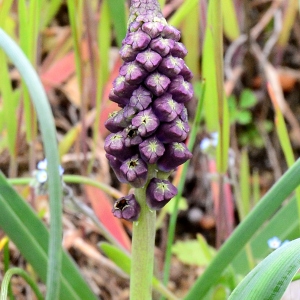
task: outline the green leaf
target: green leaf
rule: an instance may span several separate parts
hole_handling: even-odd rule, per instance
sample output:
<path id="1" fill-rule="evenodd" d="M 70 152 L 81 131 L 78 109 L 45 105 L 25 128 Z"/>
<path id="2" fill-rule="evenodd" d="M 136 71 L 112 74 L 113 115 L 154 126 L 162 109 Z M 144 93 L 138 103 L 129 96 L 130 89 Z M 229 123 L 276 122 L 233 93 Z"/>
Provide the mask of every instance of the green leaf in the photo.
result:
<path id="1" fill-rule="evenodd" d="M 127 274 L 131 274 L 130 273 L 131 260 L 130 257 L 118 248 L 117 248 L 114 246 L 105 242 L 99 244 L 100 249 L 102 250 L 107 257 L 111 260 L 121 269 Z"/>
<path id="2" fill-rule="evenodd" d="M 233 0 L 224 0 L 224 2 L 222 6 L 223 19 L 224 27 L 224 32 L 227 38 L 228 38 L 232 41 L 236 39 L 240 36 L 240 32 L 238 24 L 236 12 L 234 6 Z"/>
<path id="3" fill-rule="evenodd" d="M 23 256 L 32 266 L 41 279 L 46 283 L 47 271 L 48 255 L 49 233 L 45 226 L 30 207 L 7 182 L 3 174 L 0 171 L 0 226 L 20 251 Z M 64 250 L 62 258 L 62 269 L 60 279 L 60 284 L 59 299 L 63 300 L 68 299 L 80 300 L 83 299 L 97 299 L 83 279 L 76 265 Z"/>
<path id="4" fill-rule="evenodd" d="M 239 124 L 243 125 L 247 125 L 247 124 L 251 123 L 252 119 L 252 115 L 250 111 L 239 111 L 236 115 L 236 120 Z"/>
<path id="5" fill-rule="evenodd" d="M 182 197 L 179 199 L 178 206 L 178 210 L 183 211 L 187 210 L 188 208 L 188 206 L 186 198 Z M 166 206 L 165 206 L 168 213 L 171 214 L 173 213 L 175 204 L 174 201 L 169 201 Z"/>
<path id="6" fill-rule="evenodd" d="M 211 258 L 215 253 L 214 249 L 213 248 L 206 245 L 202 249 L 201 245 L 198 240 L 187 240 L 185 241 L 178 241 L 173 245 L 172 249 L 172 253 L 176 255 L 179 260 L 184 263 L 187 264 L 191 265 L 206 266 L 210 263 L 211 259 Z M 209 249 L 209 255 L 207 255 L 207 249 Z"/>
<path id="7" fill-rule="evenodd" d="M 254 93 L 249 89 L 244 89 L 242 93 L 241 93 L 239 106 L 241 107 L 239 108 L 249 108 L 253 107 L 257 103 L 257 99 Z"/>
<path id="8" fill-rule="evenodd" d="M 125 6 L 125 1 L 123 0 L 108 0 L 108 5 L 112 21 L 116 34 L 117 43 L 119 48 L 122 46 L 122 41 L 125 37 L 127 28 L 126 23 L 126 19 L 127 19 L 126 15 Z"/>
<path id="9" fill-rule="evenodd" d="M 299 250 L 300 244 L 300 239 L 297 239 L 281 247 L 272 253 L 252 270 L 242 281 L 233 292 L 230 296 L 228 300 L 253 299 L 265 299 L 280 300 L 289 283 L 300 267 L 300 254 Z"/>

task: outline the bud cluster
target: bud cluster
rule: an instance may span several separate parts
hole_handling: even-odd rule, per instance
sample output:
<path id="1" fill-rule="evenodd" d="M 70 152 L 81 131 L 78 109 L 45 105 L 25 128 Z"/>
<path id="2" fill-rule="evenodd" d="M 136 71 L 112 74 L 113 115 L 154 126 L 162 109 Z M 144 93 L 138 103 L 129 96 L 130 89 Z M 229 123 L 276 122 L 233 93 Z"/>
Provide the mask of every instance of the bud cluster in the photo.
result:
<path id="1" fill-rule="evenodd" d="M 131 4 L 128 30 L 119 53 L 124 61 L 119 71 L 118 77 L 114 80 L 112 89 L 109 96 L 110 100 L 116 102 L 121 109 L 111 114 L 105 124 L 106 128 L 111 132 L 105 140 L 105 149 L 107 158 L 119 181 L 128 183 L 137 188 L 143 187 L 150 180 L 147 189 L 147 204 L 152 209 L 161 209 L 177 192 L 176 188 L 166 180 L 148 178 L 148 164 L 156 164 L 158 170 L 165 172 L 170 172 L 193 156 L 188 150 L 184 142 L 188 135 L 190 129 L 188 124 L 187 111 L 184 104 L 192 99 L 193 93 L 192 85 L 189 81 L 193 75 L 183 60 L 188 51 L 180 41 L 180 32 L 175 28 L 167 24 L 161 13 L 157 0 L 132 0 Z M 118 217 L 124 217 L 119 213 L 115 214 L 115 207 L 112 212 Z"/>

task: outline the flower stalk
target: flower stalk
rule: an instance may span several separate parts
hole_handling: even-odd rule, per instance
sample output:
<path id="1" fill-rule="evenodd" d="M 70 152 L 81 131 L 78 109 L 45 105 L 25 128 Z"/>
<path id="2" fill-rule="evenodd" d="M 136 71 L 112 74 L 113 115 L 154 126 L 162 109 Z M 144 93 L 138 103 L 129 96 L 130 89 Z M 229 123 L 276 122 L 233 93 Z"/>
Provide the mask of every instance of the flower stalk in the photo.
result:
<path id="1" fill-rule="evenodd" d="M 147 300 L 152 299 L 152 280 L 153 276 L 154 254 L 156 212 L 155 210 L 151 210 L 146 203 L 146 186 L 144 187 L 135 189 L 135 195 L 136 199 L 140 205 L 141 209 L 139 220 L 133 223 L 132 240 L 132 260 L 131 265 L 130 288 L 130 300 L 136 300 L 141 299 L 141 295 L 143 295 L 142 299 Z M 151 165 L 148 178 L 154 175 L 155 171 L 155 167 Z"/>

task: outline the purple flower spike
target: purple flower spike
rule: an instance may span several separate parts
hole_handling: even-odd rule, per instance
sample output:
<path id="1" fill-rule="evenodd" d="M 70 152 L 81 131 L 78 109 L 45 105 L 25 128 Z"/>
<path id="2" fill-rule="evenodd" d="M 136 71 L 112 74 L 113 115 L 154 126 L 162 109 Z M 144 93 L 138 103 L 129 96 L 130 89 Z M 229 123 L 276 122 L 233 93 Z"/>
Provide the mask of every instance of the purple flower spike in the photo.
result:
<path id="1" fill-rule="evenodd" d="M 155 178 L 152 178 L 147 187 L 146 194 L 146 201 L 149 208 L 154 210 L 158 210 L 165 206 L 177 193 L 177 189 L 172 183 L 167 180 L 163 180 Z"/>
<path id="2" fill-rule="evenodd" d="M 118 111 L 116 111 L 109 114 L 108 118 L 105 123 L 105 126 L 110 132 L 115 133 L 116 133 L 122 130 L 124 127 L 119 124 L 121 123 L 118 123 L 116 118 L 118 115 Z"/>
<path id="3" fill-rule="evenodd" d="M 171 143 L 166 145 L 165 148 L 165 152 L 163 156 L 158 160 L 157 165 L 159 169 L 160 170 L 164 172 L 169 172 L 173 170 L 177 167 L 185 162 L 192 157 L 192 155 L 190 151 L 189 151 L 184 143 L 180 143 L 174 142 L 176 143 Z"/>
<path id="4" fill-rule="evenodd" d="M 150 164 L 152 164 L 156 163 L 159 158 L 164 154 L 165 150 L 163 143 L 158 140 L 155 136 L 152 137 L 142 142 L 139 146 L 140 155 L 144 161 Z"/>
<path id="5" fill-rule="evenodd" d="M 157 37 L 163 30 L 165 26 L 165 25 L 160 22 L 147 22 L 142 25 L 142 30 L 148 34 L 152 39 Z"/>
<path id="6" fill-rule="evenodd" d="M 180 41 L 180 32 L 172 26 L 168 25 L 161 11 L 158 0 L 130 0 L 130 12 L 126 36 L 122 42 L 122 46 L 120 50 L 120 55 L 125 62 L 120 68 L 118 77 L 114 81 L 109 97 L 123 109 L 110 115 L 105 124 L 106 128 L 113 133 L 105 139 L 105 149 L 111 165 L 120 180 L 131 183 L 132 187 L 143 187 L 151 178 L 147 177 L 147 164 L 155 164 L 163 171 L 170 171 L 191 157 L 191 154 L 182 143 L 187 137 L 189 130 L 187 111 L 183 104 L 193 97 L 192 85 L 188 82 L 193 76 L 183 59 L 188 51 Z M 163 199 L 155 199 L 160 204 L 153 204 L 154 210 L 162 207 L 169 199 L 165 192 Z M 116 213 L 120 218 L 123 205 Z M 163 186 L 168 187 L 167 182 Z"/>
<path id="7" fill-rule="evenodd" d="M 164 56 L 168 55 L 173 47 L 175 42 L 171 39 L 164 39 L 161 37 L 159 37 L 151 41 L 150 46 L 150 48 L 158 53 L 162 56 Z"/>
<path id="8" fill-rule="evenodd" d="M 177 102 L 172 99 L 172 95 L 167 93 L 162 96 L 156 99 L 153 104 L 153 110 L 154 112 L 161 122 L 170 122 L 174 120 L 181 112 L 183 109 L 183 104 Z"/>
<path id="9" fill-rule="evenodd" d="M 144 186 L 147 180 L 147 178 L 148 172 L 146 163 L 137 155 L 136 155 L 132 157 L 123 162 L 120 168 L 120 170 L 122 174 L 131 185 L 136 188 L 139 188 Z"/>
<path id="10" fill-rule="evenodd" d="M 150 50 L 152 49 L 147 49 L 147 50 L 138 54 L 136 58 L 136 61 L 141 64 L 146 71 L 151 72 L 155 70 L 158 66 L 162 60 L 162 58 L 157 52 Z"/>
<path id="11" fill-rule="evenodd" d="M 117 178 L 121 183 L 127 183 L 126 179 L 125 178 L 121 172 L 120 173 L 120 168 L 122 164 L 122 162 L 112 155 L 106 153 L 106 158 L 108 159 L 109 163 Z"/>
<path id="12" fill-rule="evenodd" d="M 171 39 L 177 42 L 180 40 L 181 35 L 179 30 L 178 30 L 174 27 L 170 25 L 166 25 L 168 26 L 165 26 L 162 32 L 162 37 L 169 39 Z"/>
<path id="13" fill-rule="evenodd" d="M 131 45 L 133 50 L 137 50 L 138 51 L 143 50 L 147 47 L 151 40 L 151 38 L 149 35 L 142 31 L 136 31 L 138 32 L 133 32 L 129 33 L 125 39 L 125 44 Z"/>
<path id="14" fill-rule="evenodd" d="M 120 75 L 124 76 L 126 81 L 127 82 L 131 84 L 139 84 L 142 82 L 146 75 L 147 74 L 145 70 L 138 65 L 134 60 L 133 62 L 129 62 L 124 64 L 120 69 Z"/>
<path id="15" fill-rule="evenodd" d="M 176 119 L 171 122 L 161 124 L 156 134 L 159 140 L 164 143 L 176 142 L 180 142 L 184 141 L 187 137 L 188 133 L 190 129 L 188 124 L 187 122 L 183 122 L 180 118 L 177 117 Z"/>
<path id="16" fill-rule="evenodd" d="M 171 80 L 166 76 L 157 72 L 155 72 L 148 76 L 145 81 L 145 84 L 150 91 L 157 96 L 161 96 L 162 94 L 166 92 L 167 89 L 170 84 Z"/>
<path id="17" fill-rule="evenodd" d="M 123 98 L 129 97 L 132 95 L 133 89 L 134 91 L 137 87 L 138 86 L 131 85 L 127 82 L 124 76 L 118 76 L 113 82 L 113 93 L 116 95 L 120 97 L 125 97 Z"/>
<path id="18" fill-rule="evenodd" d="M 126 44 L 122 46 L 119 52 L 121 57 L 124 61 L 129 62 L 135 60 L 136 57 L 138 53 L 138 51 L 132 49 L 131 45 L 128 45 Z"/>
<path id="19" fill-rule="evenodd" d="M 146 109 L 150 104 L 152 101 L 152 96 L 151 92 L 144 88 L 145 87 L 140 86 L 139 88 L 134 91 L 131 98 L 130 97 L 129 105 L 136 108 L 139 111 Z"/>
<path id="20" fill-rule="evenodd" d="M 140 211 L 140 206 L 135 197 L 132 193 L 130 195 L 123 197 L 122 197 L 115 202 L 113 207 L 112 212 L 114 216 L 120 219 L 124 219 L 130 221 L 137 221 L 139 217 Z"/>
<path id="21" fill-rule="evenodd" d="M 139 132 L 142 137 L 150 136 L 151 134 L 155 132 L 159 125 L 159 120 L 153 112 L 151 108 L 148 109 L 140 112 L 132 119 L 132 125 L 137 127 Z"/>
<path id="22" fill-rule="evenodd" d="M 132 156 L 133 152 L 133 149 L 125 147 L 125 140 L 124 136 L 122 132 L 117 132 L 119 133 L 113 133 L 107 136 L 105 140 L 104 148 L 107 153 L 112 155 L 119 159 L 120 160 L 124 160 Z"/>
<path id="23" fill-rule="evenodd" d="M 175 46 L 171 49 L 171 54 L 176 57 L 183 58 L 187 55 L 188 51 L 187 50 L 183 44 L 179 42 L 177 42 L 173 45 Z"/>
<path id="24" fill-rule="evenodd" d="M 165 75 L 169 77 L 173 77 L 179 74 L 183 68 L 184 64 L 184 61 L 181 59 L 170 55 L 165 58 L 164 58 L 159 66 L 158 71 Z"/>
<path id="25" fill-rule="evenodd" d="M 193 89 L 192 84 L 184 80 L 183 76 L 179 75 L 177 77 L 173 79 L 169 87 L 169 88 L 168 92 L 172 94 L 174 100 L 180 103 L 184 103 L 192 99 L 193 95 Z"/>
<path id="26" fill-rule="evenodd" d="M 126 147 L 136 146 L 137 145 L 141 144 L 143 141 L 141 137 L 138 132 L 137 128 L 131 125 L 129 126 L 123 131 L 125 140 L 124 141 Z"/>

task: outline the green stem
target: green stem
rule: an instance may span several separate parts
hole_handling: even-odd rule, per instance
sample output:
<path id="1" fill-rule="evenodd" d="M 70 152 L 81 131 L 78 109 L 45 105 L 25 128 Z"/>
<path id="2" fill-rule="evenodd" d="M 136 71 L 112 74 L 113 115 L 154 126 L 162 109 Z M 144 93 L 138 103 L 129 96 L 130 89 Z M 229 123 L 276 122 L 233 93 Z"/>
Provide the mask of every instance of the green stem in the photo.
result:
<path id="1" fill-rule="evenodd" d="M 22 277 L 30 286 L 35 293 L 38 300 L 43 300 L 44 298 L 33 279 L 22 269 L 18 268 L 12 268 L 6 272 L 4 277 L 3 280 L 1 288 L 0 300 L 6 300 L 7 298 L 8 289 L 11 277 L 14 275 L 18 275 Z"/>
<path id="2" fill-rule="evenodd" d="M 133 223 L 132 242 L 132 260 L 131 265 L 130 288 L 130 300 L 152 300 L 152 280 L 153 276 L 154 254 L 155 232 L 156 212 L 150 210 L 146 203 L 146 190 L 147 184 L 142 188 L 137 188 L 135 191 L 135 196 L 141 207 L 141 212 L 138 221 Z M 149 166 L 149 171 L 148 178 L 154 178 L 155 166 Z"/>
<path id="3" fill-rule="evenodd" d="M 117 199 L 124 196 L 122 193 L 106 184 L 102 183 L 90 178 L 84 176 L 76 175 L 64 175 L 62 180 L 66 183 L 80 184 L 84 184 L 96 187 L 103 191 L 109 195 Z M 31 176 L 26 178 L 25 177 L 23 178 L 12 178 L 8 179 L 8 182 L 13 185 L 29 185 L 32 180 Z"/>

